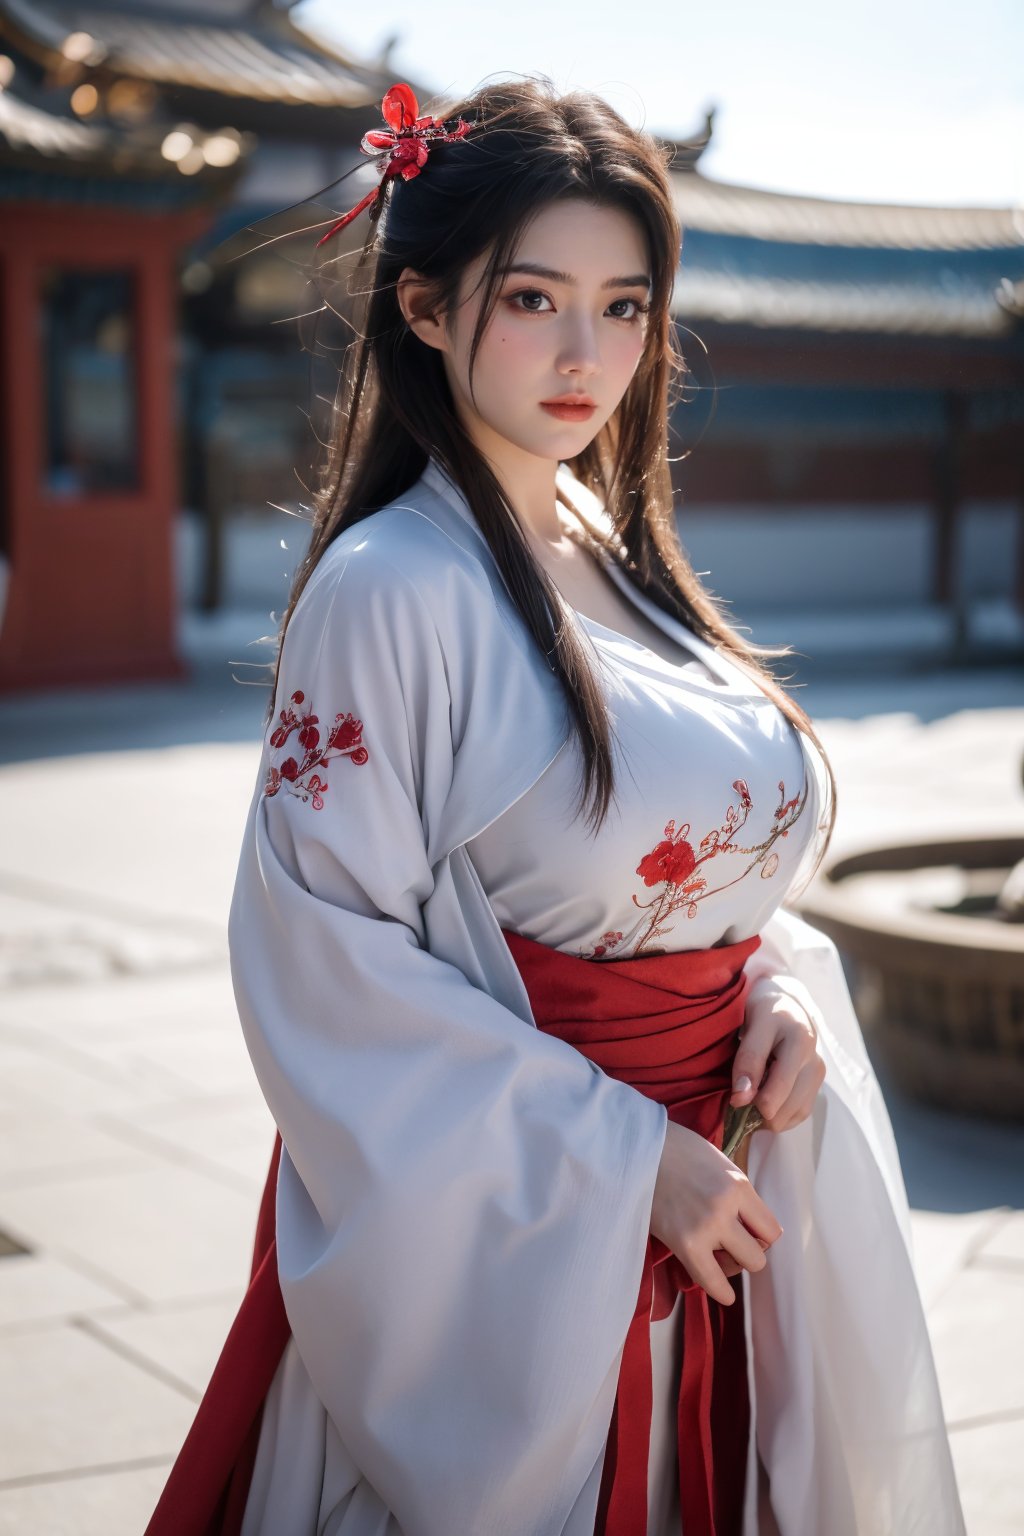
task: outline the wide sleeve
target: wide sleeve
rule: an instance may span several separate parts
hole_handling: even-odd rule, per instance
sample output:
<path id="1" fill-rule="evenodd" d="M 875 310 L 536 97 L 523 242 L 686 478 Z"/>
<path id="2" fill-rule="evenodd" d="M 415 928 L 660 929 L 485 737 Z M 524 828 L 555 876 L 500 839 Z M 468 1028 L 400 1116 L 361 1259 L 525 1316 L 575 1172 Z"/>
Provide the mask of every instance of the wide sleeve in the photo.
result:
<path id="1" fill-rule="evenodd" d="M 757 1443 L 771 1482 L 774 1513 L 785 1536 L 867 1536 L 886 1531 L 926 1536 L 964 1536 L 964 1523 L 924 1307 L 913 1265 L 910 1213 L 891 1121 L 867 1051 L 835 942 L 794 912 L 780 908 L 766 925 L 746 968 L 753 982 L 778 987 L 803 1004 L 814 1022 L 827 1072 L 810 1117 L 784 1133 L 753 1132 L 748 1159 L 748 1178 L 785 1228 L 764 1270 L 747 1275 Z"/>
<path id="2" fill-rule="evenodd" d="M 408 1536 L 560 1532 L 604 1448 L 624 1338 L 636 1303 L 667 1116 L 662 1106 L 605 1075 L 570 1045 L 540 1031 L 427 947 L 425 917 L 439 874 L 427 852 L 455 767 L 449 682 L 452 668 L 433 601 L 369 539 L 325 557 L 295 609 L 284 641 L 275 705 L 238 870 L 229 928 L 232 974 L 247 1046 L 284 1144 L 277 1207 L 279 1277 L 293 1338 L 319 1398 L 357 1465 Z M 503 766 L 480 761 L 480 780 Z"/>

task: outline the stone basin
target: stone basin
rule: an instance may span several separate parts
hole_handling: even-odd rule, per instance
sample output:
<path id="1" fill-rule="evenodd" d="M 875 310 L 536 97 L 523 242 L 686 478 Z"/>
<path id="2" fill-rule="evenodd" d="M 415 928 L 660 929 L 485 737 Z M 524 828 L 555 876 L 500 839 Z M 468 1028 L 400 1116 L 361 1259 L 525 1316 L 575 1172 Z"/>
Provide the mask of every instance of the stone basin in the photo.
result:
<path id="1" fill-rule="evenodd" d="M 1024 924 L 1000 914 L 996 902 L 1011 870 L 1024 858 L 1023 834 L 964 837 L 861 848 L 826 865 L 801 899 L 800 913 L 832 938 L 848 962 L 851 990 L 867 1043 L 901 1089 L 911 1096 L 951 1110 L 1024 1122 Z"/>

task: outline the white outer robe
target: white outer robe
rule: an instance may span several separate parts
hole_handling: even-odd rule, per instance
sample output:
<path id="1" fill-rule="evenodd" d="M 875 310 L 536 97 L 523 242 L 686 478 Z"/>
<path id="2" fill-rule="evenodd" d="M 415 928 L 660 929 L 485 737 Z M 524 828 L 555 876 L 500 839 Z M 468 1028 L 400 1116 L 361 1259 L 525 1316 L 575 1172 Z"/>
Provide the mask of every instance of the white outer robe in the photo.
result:
<path id="1" fill-rule="evenodd" d="M 528 995 L 464 846 L 534 783 L 564 743 L 569 724 L 560 688 L 522 625 L 467 503 L 433 463 L 409 492 L 337 538 L 318 565 L 293 615 L 282 652 L 276 712 L 299 690 L 325 733 L 339 712 L 362 721 L 366 763 L 332 757 L 321 809 L 287 785 L 266 796 L 266 773 L 296 751 L 296 738 L 274 750 L 268 728 L 239 863 L 229 926 L 232 973 L 245 1039 L 283 1143 L 276 1207 L 280 1286 L 293 1335 L 267 1403 L 244 1536 L 591 1536 L 622 1347 L 637 1295 L 667 1117 L 664 1107 L 602 1073 L 570 1045 L 535 1028 Z M 744 1274 L 752 1412 L 745 1536 L 756 1536 L 755 1440 L 768 1473 L 781 1536 L 963 1536 L 964 1530 L 925 1319 L 912 1265 L 908 1206 L 891 1125 L 866 1053 L 834 943 L 783 908 L 765 926 L 747 974 L 789 989 L 813 1015 L 827 1072 L 811 1118 L 780 1136 L 761 1130 L 751 1138 L 748 1176 L 785 1229 L 760 1274 Z M 601 510 L 563 466 L 558 479 L 594 519 Z M 648 603 L 642 610 L 685 646 L 685 630 Z"/>

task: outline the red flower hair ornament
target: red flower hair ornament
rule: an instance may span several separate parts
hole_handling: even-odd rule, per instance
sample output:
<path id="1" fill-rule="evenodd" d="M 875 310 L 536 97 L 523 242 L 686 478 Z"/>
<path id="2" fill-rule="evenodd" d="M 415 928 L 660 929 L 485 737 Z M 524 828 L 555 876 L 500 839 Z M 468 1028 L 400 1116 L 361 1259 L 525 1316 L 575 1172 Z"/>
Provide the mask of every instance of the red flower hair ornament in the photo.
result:
<path id="1" fill-rule="evenodd" d="M 398 176 L 407 181 L 418 175 L 427 162 L 431 145 L 437 142 L 453 142 L 464 137 L 474 125 L 459 118 L 455 130 L 446 131 L 442 120 L 426 115 L 420 117 L 417 98 L 408 84 L 396 82 L 384 95 L 380 108 L 389 130 L 369 130 L 361 140 L 360 151 L 380 159 L 384 151 L 390 152 L 379 184 L 354 207 L 341 217 L 317 242 L 318 247 L 327 241 L 365 209 L 380 194 L 387 179 Z"/>

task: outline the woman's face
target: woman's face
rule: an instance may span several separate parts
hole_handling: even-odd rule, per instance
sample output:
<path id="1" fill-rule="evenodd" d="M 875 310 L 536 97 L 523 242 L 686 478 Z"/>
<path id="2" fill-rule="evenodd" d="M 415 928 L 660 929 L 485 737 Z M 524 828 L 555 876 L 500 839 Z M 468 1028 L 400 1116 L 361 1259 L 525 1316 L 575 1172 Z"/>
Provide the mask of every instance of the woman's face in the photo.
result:
<path id="1" fill-rule="evenodd" d="M 638 220 L 623 210 L 571 198 L 546 205 L 527 226 L 511 268 L 501 277 L 494 310 L 477 353 L 470 392 L 469 351 L 483 296 L 480 284 L 488 253 L 483 253 L 464 272 L 457 308 L 446 317 L 413 319 L 407 289 L 402 304 L 419 337 L 443 350 L 445 368 L 458 413 L 477 447 L 496 463 L 508 465 L 521 454 L 555 463 L 576 456 L 590 443 L 616 410 L 640 361 L 644 345 L 651 273 L 645 238 Z M 544 407 L 565 395 L 588 398 L 594 407 L 565 420 Z M 399 282 L 415 275 L 407 268 Z"/>

